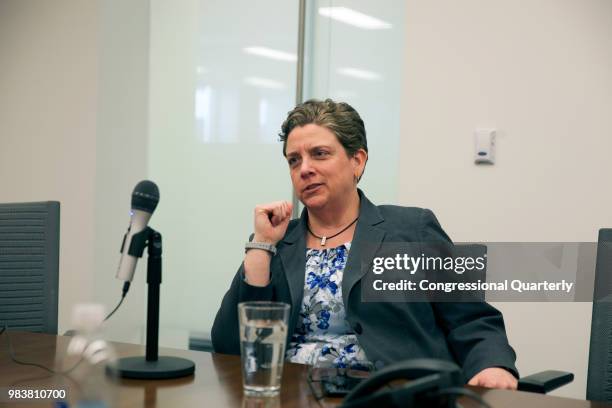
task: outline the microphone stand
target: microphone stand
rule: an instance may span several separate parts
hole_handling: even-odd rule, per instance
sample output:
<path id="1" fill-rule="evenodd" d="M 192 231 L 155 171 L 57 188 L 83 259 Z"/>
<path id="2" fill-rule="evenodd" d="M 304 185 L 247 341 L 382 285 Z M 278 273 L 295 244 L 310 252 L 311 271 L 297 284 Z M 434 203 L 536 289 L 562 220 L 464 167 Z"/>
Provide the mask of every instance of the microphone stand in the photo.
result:
<path id="1" fill-rule="evenodd" d="M 144 358 L 140 356 L 119 358 L 115 367 L 107 367 L 107 373 L 116 374 L 124 378 L 141 379 L 166 379 L 183 377 L 194 374 L 195 365 L 191 360 L 170 356 L 158 356 L 160 287 L 162 271 L 162 235 L 148 226 L 142 231 L 133 235 L 128 254 L 141 258 L 146 246 L 148 250 L 147 275 L 148 292 L 147 303 L 147 315 L 146 354 Z"/>

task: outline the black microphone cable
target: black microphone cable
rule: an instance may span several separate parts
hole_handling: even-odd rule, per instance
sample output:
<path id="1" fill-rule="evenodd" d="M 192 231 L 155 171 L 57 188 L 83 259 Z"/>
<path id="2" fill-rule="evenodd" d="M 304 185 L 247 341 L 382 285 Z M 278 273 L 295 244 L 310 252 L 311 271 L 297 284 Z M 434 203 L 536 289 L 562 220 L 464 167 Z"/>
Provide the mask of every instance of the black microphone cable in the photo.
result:
<path id="1" fill-rule="evenodd" d="M 107 321 L 119 308 L 122 304 L 129 290 L 130 286 L 130 282 L 126 281 L 123 286 L 121 298 L 119 302 L 115 308 L 108 314 L 104 320 L 105 321 Z"/>
<path id="2" fill-rule="evenodd" d="M 11 340 L 8 329 L 8 324 L 5 322 L 0 332 L 0 336 L 6 332 L 8 352 L 10 359 L 17 364 L 37 367 L 46 371 L 52 374 L 57 374 L 66 376 L 75 369 L 76 369 L 83 360 L 83 358 L 81 358 L 70 368 L 64 371 L 57 371 L 46 366 L 37 363 L 22 361 L 16 357 L 13 349 Z M 123 302 L 130 288 L 130 281 L 124 283 L 121 298 L 117 305 L 106 317 L 103 321 L 107 321 L 119 308 Z"/>
<path id="3" fill-rule="evenodd" d="M 10 335 L 9 336 L 8 324 L 5 322 L 3 327 L 0 332 L 0 336 L 6 332 L 8 352 L 10 357 L 13 362 L 20 365 L 33 366 L 44 370 L 52 374 L 56 374 L 65 376 L 69 377 L 68 374 L 74 370 L 82 361 L 82 358 L 78 361 L 70 368 L 66 370 L 62 371 L 58 371 L 38 363 L 29 362 L 18 359 L 15 355 Z"/>

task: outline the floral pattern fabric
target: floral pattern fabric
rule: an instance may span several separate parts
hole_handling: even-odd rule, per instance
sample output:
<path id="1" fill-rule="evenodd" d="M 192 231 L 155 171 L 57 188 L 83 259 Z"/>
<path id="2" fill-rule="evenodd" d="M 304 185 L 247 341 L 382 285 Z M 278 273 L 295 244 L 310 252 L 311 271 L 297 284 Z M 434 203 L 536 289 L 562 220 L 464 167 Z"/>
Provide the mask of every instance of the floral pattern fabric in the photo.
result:
<path id="1" fill-rule="evenodd" d="M 346 243 L 335 248 L 315 249 L 307 249 L 304 294 L 297 326 L 286 351 L 286 359 L 290 362 L 322 366 L 346 367 L 355 362 L 363 362 L 367 360 L 365 354 L 359 345 L 356 336 L 345 319 L 345 310 L 343 305 L 341 283 L 351 243 Z"/>

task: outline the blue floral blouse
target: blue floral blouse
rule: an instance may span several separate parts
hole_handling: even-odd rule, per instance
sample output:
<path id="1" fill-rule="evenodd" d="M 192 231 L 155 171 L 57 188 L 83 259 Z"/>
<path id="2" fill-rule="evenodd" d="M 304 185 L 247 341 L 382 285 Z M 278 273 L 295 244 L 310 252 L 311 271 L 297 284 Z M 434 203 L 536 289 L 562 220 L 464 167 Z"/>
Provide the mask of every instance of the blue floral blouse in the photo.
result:
<path id="1" fill-rule="evenodd" d="M 286 358 L 289 362 L 322 366 L 346 367 L 353 362 L 363 362 L 367 360 L 365 354 L 359 345 L 356 336 L 345 319 L 345 310 L 343 305 L 341 283 L 351 243 L 346 243 L 335 248 L 315 249 L 307 249 L 306 256 L 306 272 L 304 294 L 297 326 L 286 351 Z"/>

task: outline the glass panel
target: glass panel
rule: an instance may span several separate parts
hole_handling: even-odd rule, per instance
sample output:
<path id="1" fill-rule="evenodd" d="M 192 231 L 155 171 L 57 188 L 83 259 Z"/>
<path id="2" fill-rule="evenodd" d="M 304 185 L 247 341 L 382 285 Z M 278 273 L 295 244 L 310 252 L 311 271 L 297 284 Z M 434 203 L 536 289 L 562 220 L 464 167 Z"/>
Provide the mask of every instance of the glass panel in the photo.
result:
<path id="1" fill-rule="evenodd" d="M 399 158 L 401 83 L 404 52 L 405 5 L 403 0 L 387 0 L 374 2 L 366 0 L 352 0 L 340 1 L 318 0 L 309 3 L 307 29 L 308 44 L 305 89 L 306 98 L 329 98 L 350 103 L 360 114 L 365 123 L 369 150 L 369 160 L 360 186 L 375 203 L 397 203 L 398 162 Z"/>
<path id="2" fill-rule="evenodd" d="M 298 2 L 268 1 L 264 9 L 258 2 L 197 0 L 170 2 L 151 0 L 149 156 L 148 174 L 161 188 L 161 201 L 151 224 L 164 235 L 164 277 L 162 296 L 160 344 L 185 348 L 190 331 L 209 331 L 221 300 L 243 256 L 242 245 L 252 231 L 252 209 L 258 203 L 291 198 L 291 186 L 277 134 L 282 121 L 295 102 Z M 361 186 L 372 200 L 379 203 L 396 201 L 399 135 L 399 124 L 404 6 L 401 0 L 389 0 L 375 4 L 365 1 L 332 2 L 328 1 L 308 2 L 305 97 L 331 98 L 348 102 L 360 112 L 367 125 L 370 158 Z"/>
<path id="3" fill-rule="evenodd" d="M 198 0 L 165 1 L 153 0 L 151 4 L 151 54 L 149 174 L 159 185 L 162 199 L 151 224 L 164 236 L 164 278 L 162 289 L 160 344 L 185 348 L 189 332 L 209 331 L 220 303 L 243 257 L 243 246 L 252 230 L 253 209 L 256 204 L 270 201 L 291 199 L 291 185 L 278 134 L 282 120 L 295 101 L 295 86 L 298 3 L 281 0 L 267 1 L 265 8 L 258 2 Z"/>

